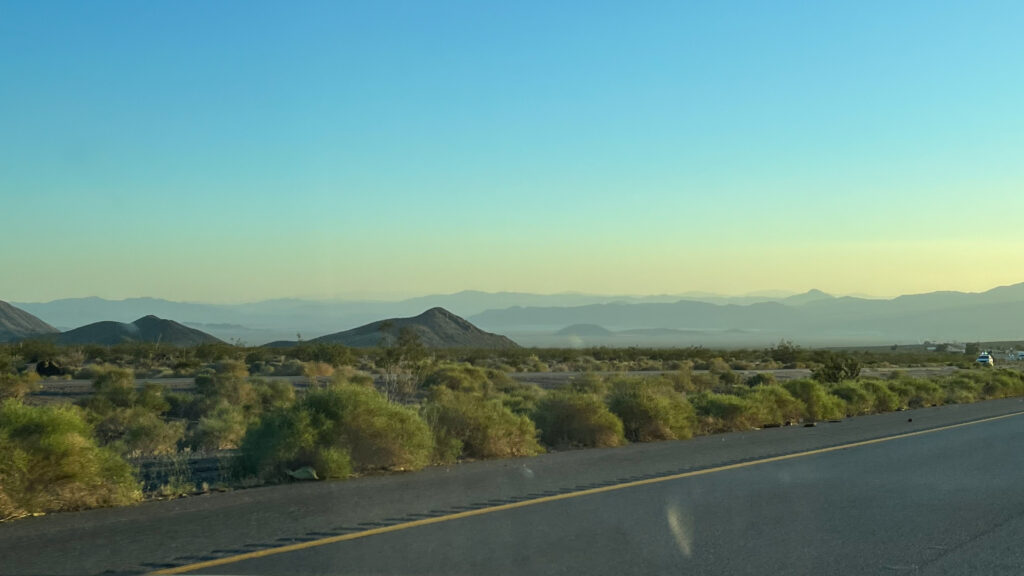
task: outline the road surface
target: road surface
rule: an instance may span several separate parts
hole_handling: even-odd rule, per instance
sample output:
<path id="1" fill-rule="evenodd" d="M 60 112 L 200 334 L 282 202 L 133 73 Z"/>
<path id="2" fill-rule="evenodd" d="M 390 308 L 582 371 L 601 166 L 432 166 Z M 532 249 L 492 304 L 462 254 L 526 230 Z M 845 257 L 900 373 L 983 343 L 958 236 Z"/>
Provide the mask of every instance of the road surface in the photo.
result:
<path id="1" fill-rule="evenodd" d="M 481 462 L 402 475 L 263 488 L 118 509 L 52 515 L 0 525 L 0 574 L 117 574 L 159 570 L 203 574 L 592 574 L 654 573 L 731 574 L 1024 574 L 1024 552 L 1018 544 L 1024 536 L 1024 401 L 1011 399 L 863 417 L 809 428 L 778 428 L 608 449 L 556 453 L 530 459 Z"/>

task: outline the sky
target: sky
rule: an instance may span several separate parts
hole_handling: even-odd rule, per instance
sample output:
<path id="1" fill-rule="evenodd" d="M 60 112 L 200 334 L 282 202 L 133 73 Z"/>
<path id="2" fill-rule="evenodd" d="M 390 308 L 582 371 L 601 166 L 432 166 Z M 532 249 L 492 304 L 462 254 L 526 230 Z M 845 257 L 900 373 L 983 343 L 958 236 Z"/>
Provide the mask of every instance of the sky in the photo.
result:
<path id="1" fill-rule="evenodd" d="M 939 290 L 979 291 L 1024 280 L 1024 108 L 1024 3 L 1016 1 L 700 2 L 517 1 L 83 2 L 0 0 L 0 300 L 31 302 L 67 297 L 158 297 L 184 301 L 239 302 L 273 298 L 402 297 L 464 290 L 660 294 L 694 291 L 740 294 L 769 289 L 883 296 Z"/>

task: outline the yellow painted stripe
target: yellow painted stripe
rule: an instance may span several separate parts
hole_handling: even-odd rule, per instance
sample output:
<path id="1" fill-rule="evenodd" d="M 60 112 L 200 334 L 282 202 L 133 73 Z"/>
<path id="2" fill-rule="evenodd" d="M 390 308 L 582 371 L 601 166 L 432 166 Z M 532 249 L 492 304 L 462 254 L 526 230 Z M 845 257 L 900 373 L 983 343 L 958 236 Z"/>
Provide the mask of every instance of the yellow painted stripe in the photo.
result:
<path id="1" fill-rule="evenodd" d="M 670 481 L 809 456 L 875 444 L 1004 419 L 1024 414 L 1024 410 L 1013 413 L 967 422 L 829 447 L 675 474 L 555 495 L 436 517 L 407 522 L 364 531 L 260 550 L 232 556 L 159 570 L 150 574 L 154 575 L 174 575 L 238 562 L 296 551 L 429 525 L 557 501 Z"/>

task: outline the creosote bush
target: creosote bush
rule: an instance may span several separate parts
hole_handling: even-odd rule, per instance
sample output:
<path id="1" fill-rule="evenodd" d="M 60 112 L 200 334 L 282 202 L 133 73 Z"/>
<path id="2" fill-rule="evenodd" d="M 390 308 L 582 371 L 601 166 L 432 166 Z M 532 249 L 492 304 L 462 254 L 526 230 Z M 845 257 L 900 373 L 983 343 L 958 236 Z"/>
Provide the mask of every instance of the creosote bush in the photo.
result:
<path id="1" fill-rule="evenodd" d="M 305 466 L 312 466 L 320 477 L 345 477 L 351 472 L 362 472 L 378 470 L 416 470 L 429 464 L 435 446 L 430 429 L 414 410 L 390 402 L 378 391 L 363 386 L 344 384 L 311 391 L 289 408 L 279 408 L 264 416 L 259 423 L 248 431 L 241 443 L 243 473 L 256 475 L 267 480 L 282 479 L 288 471 Z"/>
<path id="2" fill-rule="evenodd" d="M 73 406 L 27 406 L 15 400 L 6 400 L 0 406 L 0 486 L 0 520 L 32 513 L 71 510 L 127 504 L 141 499 L 141 487 L 133 476 L 131 467 L 113 451 L 97 445 L 92 436 L 92 430 L 79 409 Z"/>
<path id="3" fill-rule="evenodd" d="M 101 366 L 94 371 L 93 394 L 78 403 L 84 408 L 87 421 L 93 426 L 95 438 L 102 444 L 127 457 L 139 457 L 174 454 L 185 434 L 185 422 L 162 417 L 170 407 L 162 386 L 147 383 L 141 390 L 135 388 L 134 375 L 130 370 L 112 366 Z"/>
<path id="4" fill-rule="evenodd" d="M 537 441 L 537 432 L 533 422 L 524 415 L 512 413 L 498 398 L 488 399 L 481 395 L 469 392 L 457 392 L 444 388 L 438 388 L 422 409 L 423 417 L 429 424 L 434 434 L 439 461 L 446 462 L 462 457 L 482 459 L 535 455 L 544 451 Z"/>
<path id="5" fill-rule="evenodd" d="M 609 411 L 602 399 L 598 395 L 567 390 L 561 390 L 548 393 L 540 400 L 532 418 L 540 430 L 543 443 L 553 447 L 600 447 L 619 446 L 626 442 L 622 421 Z"/>
<path id="6" fill-rule="evenodd" d="M 693 435 L 696 418 L 694 409 L 684 397 L 674 390 L 670 382 L 662 380 L 624 378 L 613 381 L 607 401 L 610 411 L 622 420 L 625 436 L 629 441 L 638 442 L 689 438 Z"/>
<path id="7" fill-rule="evenodd" d="M 775 385 L 755 386 L 745 398 L 749 406 L 750 422 L 756 426 L 793 424 L 800 420 L 805 412 L 805 406 L 802 401 L 797 399 L 785 388 Z"/>
<path id="8" fill-rule="evenodd" d="M 791 393 L 793 397 L 801 401 L 804 406 L 804 419 L 811 421 L 817 421 L 843 418 L 845 414 L 845 404 L 841 398 L 831 395 L 821 383 L 810 379 L 800 379 L 784 382 L 783 387 Z"/>
<path id="9" fill-rule="evenodd" d="M 755 426 L 751 412 L 751 404 L 745 399 L 734 395 L 705 392 L 694 396 L 692 401 L 698 417 L 698 424 L 701 432 L 706 434 L 747 429 Z"/>

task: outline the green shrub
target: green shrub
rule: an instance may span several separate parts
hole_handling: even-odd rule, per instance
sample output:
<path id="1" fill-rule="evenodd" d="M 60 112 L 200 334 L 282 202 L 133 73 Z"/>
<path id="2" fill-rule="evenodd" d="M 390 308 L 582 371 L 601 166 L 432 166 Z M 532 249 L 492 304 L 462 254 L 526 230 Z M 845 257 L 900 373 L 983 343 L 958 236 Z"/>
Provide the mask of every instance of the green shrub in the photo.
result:
<path id="1" fill-rule="evenodd" d="M 305 466 L 313 466 L 320 477 L 344 477 L 352 471 L 368 471 L 382 469 L 415 470 L 429 464 L 434 447 L 431 432 L 426 423 L 411 409 L 391 403 L 376 390 L 356 385 L 332 385 L 325 389 L 311 391 L 291 407 L 274 410 L 248 431 L 241 444 L 243 473 L 255 474 L 264 479 L 281 479 L 287 470 Z"/>
<path id="2" fill-rule="evenodd" d="M 124 456 L 134 458 L 171 454 L 177 451 L 179 443 L 184 439 L 185 423 L 180 421 L 166 421 L 158 414 L 139 406 L 127 408 L 116 408 L 95 422 L 95 435 L 102 445 L 107 446 Z"/>
<path id="3" fill-rule="evenodd" d="M 133 476 L 131 467 L 112 451 L 97 446 L 92 437 L 92 431 L 79 409 L 72 406 L 27 406 L 14 400 L 6 400 L 0 406 L 0 485 L 0 519 L 30 513 L 81 509 L 126 504 L 141 499 L 140 485 Z"/>
<path id="4" fill-rule="evenodd" d="M 793 397 L 791 393 L 783 387 L 775 385 L 768 386 L 755 386 L 745 398 L 748 404 L 750 417 L 755 425 L 794 423 L 801 419 L 805 411 L 805 406 L 801 401 Z"/>
<path id="5" fill-rule="evenodd" d="M 289 407 L 295 402 L 295 393 L 294 386 L 288 382 L 277 380 L 266 381 L 257 379 L 252 381 L 257 403 L 259 407 L 259 412 L 266 412 L 275 409 Z"/>
<path id="6" fill-rule="evenodd" d="M 807 379 L 799 379 L 786 382 L 782 386 L 805 405 L 804 419 L 812 421 L 816 421 L 842 418 L 845 414 L 845 406 L 843 400 L 837 397 L 830 395 L 824 387 L 818 381 Z"/>
<path id="7" fill-rule="evenodd" d="M 526 416 L 514 414 L 497 399 L 489 400 L 478 394 L 452 391 L 442 387 L 436 391 L 423 409 L 423 415 L 433 431 L 436 444 L 440 449 L 439 459 L 443 461 L 450 460 L 454 449 L 458 446 L 458 455 L 471 458 L 497 458 L 535 455 L 543 451 L 537 441 L 537 432 L 533 423 Z"/>
<path id="8" fill-rule="evenodd" d="M 778 383 L 774 374 L 769 372 L 760 372 L 752 375 L 745 380 L 745 384 L 750 387 L 763 386 L 771 386 Z"/>
<path id="9" fill-rule="evenodd" d="M 875 412 L 875 405 L 874 396 L 857 382 L 853 381 L 845 381 L 831 388 L 830 393 L 842 399 L 846 403 L 848 415 L 852 415 L 869 414 Z"/>
<path id="10" fill-rule="evenodd" d="M 733 371 L 728 362 L 721 358 L 717 357 L 710 360 L 708 367 L 710 374 L 717 378 L 718 382 L 726 386 L 730 386 L 741 383 L 742 379 L 741 375 Z"/>
<path id="11" fill-rule="evenodd" d="M 544 393 L 540 387 L 534 384 L 519 383 L 515 386 L 504 390 L 500 397 L 500 401 L 513 413 L 528 416 L 534 412 Z"/>
<path id="12" fill-rule="evenodd" d="M 605 379 L 598 375 L 593 373 L 583 373 L 572 378 L 563 388 L 568 391 L 584 394 L 592 394 L 603 397 L 608 393 L 609 386 Z"/>
<path id="13" fill-rule="evenodd" d="M 252 384 L 248 381 L 249 373 L 245 364 L 237 361 L 228 360 L 216 364 L 214 373 L 201 374 L 195 378 L 195 388 L 198 395 L 204 398 L 207 406 L 211 408 L 221 402 L 225 401 L 236 406 L 253 406 L 256 399 Z"/>
<path id="14" fill-rule="evenodd" d="M 221 400 L 217 405 L 200 418 L 191 436 L 191 443 L 195 449 L 215 451 L 238 448 L 247 430 L 247 418 L 243 408 Z"/>
<path id="15" fill-rule="evenodd" d="M 487 370 L 467 364 L 448 364 L 434 370 L 425 376 L 422 385 L 424 389 L 446 388 L 458 392 L 473 392 L 480 393 L 492 391 L 492 384 Z"/>
<path id="16" fill-rule="evenodd" d="M 20 399 L 40 389 L 39 380 L 38 375 L 33 372 L 21 375 L 16 374 L 12 374 L 6 371 L 0 371 L 0 401 L 7 399 Z"/>
<path id="17" fill-rule="evenodd" d="M 750 404 L 745 399 L 734 395 L 705 392 L 692 397 L 692 402 L 698 416 L 700 429 L 704 433 L 713 433 L 747 429 L 754 426 Z"/>
<path id="18" fill-rule="evenodd" d="M 621 379 L 614 381 L 607 401 L 610 411 L 622 420 L 625 436 L 629 441 L 640 442 L 673 439 L 683 439 L 692 437 L 696 418 L 694 409 L 686 399 L 672 388 L 669 383 L 642 379 Z"/>
<path id="19" fill-rule="evenodd" d="M 935 382 L 930 380 L 901 376 L 888 383 L 888 388 L 898 396 L 901 405 L 911 408 L 916 408 L 941 404 L 945 398 L 944 390 Z"/>
<path id="20" fill-rule="evenodd" d="M 301 402 L 301 408 L 311 412 L 315 422 L 321 425 L 325 438 L 332 441 L 339 441 L 350 450 L 354 467 L 358 470 L 390 469 L 413 470 L 421 468 L 429 463 L 432 450 L 432 436 L 428 427 L 414 410 L 388 402 L 386 398 L 375 390 L 352 385 L 332 387 L 307 394 Z"/>
<path id="21" fill-rule="evenodd" d="M 96 368 L 93 380 L 93 395 L 92 399 L 96 405 L 107 404 L 116 407 L 129 407 L 134 405 L 136 397 L 134 372 L 127 369 L 109 365 Z"/>
<path id="22" fill-rule="evenodd" d="M 820 382 L 833 383 L 838 383 L 847 380 L 854 380 L 859 376 L 861 369 L 861 365 L 860 361 L 852 357 L 846 356 L 830 355 L 819 368 L 813 371 L 812 378 Z"/>
<path id="23" fill-rule="evenodd" d="M 239 466 L 243 474 L 250 474 L 264 480 L 278 480 L 286 478 L 288 470 L 295 470 L 305 466 L 313 467 L 319 478 L 345 478 L 352 473 L 351 456 L 345 447 L 330 444 L 326 439 L 321 440 L 318 430 L 314 427 L 310 413 L 297 409 L 279 409 L 264 415 L 258 426 L 249 429 L 242 442 Z"/>
<path id="24" fill-rule="evenodd" d="M 97 366 L 94 372 L 93 395 L 78 402 L 85 410 L 86 419 L 93 427 L 95 436 L 101 445 L 109 447 L 124 456 L 134 458 L 170 454 L 176 451 L 184 436 L 185 424 L 180 421 L 168 421 L 161 417 L 170 407 L 164 388 L 160 385 L 149 383 L 140 390 L 135 387 L 134 375 L 130 370 L 112 366 Z"/>
<path id="25" fill-rule="evenodd" d="M 546 394 L 538 404 L 533 416 L 534 422 L 541 431 L 541 437 L 544 443 L 551 446 L 602 447 L 623 445 L 625 441 L 622 421 L 608 410 L 607 407 L 598 395 L 561 390 Z"/>
<path id="26" fill-rule="evenodd" d="M 872 410 L 877 413 L 881 413 L 893 411 L 900 407 L 900 400 L 897 394 L 890 390 L 885 382 L 877 380 L 861 380 L 860 384 L 865 391 L 872 395 L 873 401 Z"/>
<path id="27" fill-rule="evenodd" d="M 1018 396 L 1024 395 L 1024 383 L 1020 372 L 1001 369 L 989 371 L 982 377 L 988 379 L 984 385 L 982 391 L 986 398 L 1000 398 Z"/>

